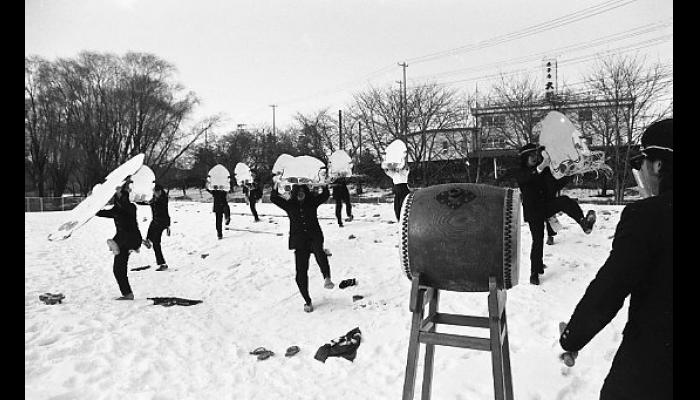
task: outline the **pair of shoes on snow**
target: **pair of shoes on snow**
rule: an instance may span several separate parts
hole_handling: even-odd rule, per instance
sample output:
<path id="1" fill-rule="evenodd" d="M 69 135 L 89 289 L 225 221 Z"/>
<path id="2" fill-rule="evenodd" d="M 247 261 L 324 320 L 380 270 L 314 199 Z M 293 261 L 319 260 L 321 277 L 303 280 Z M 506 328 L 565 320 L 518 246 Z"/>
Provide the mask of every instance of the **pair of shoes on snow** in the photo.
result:
<path id="1" fill-rule="evenodd" d="M 586 216 L 581 219 L 580 224 L 580 225 L 586 234 L 590 234 L 592 230 L 596 220 L 596 215 L 594 210 L 589 210 L 586 215 Z"/>
<path id="2" fill-rule="evenodd" d="M 168 265 L 166 264 L 162 264 L 155 270 L 158 271 L 163 271 L 168 269 Z"/>
<path id="3" fill-rule="evenodd" d="M 118 244 L 112 239 L 108 239 L 107 241 L 107 245 L 108 245 L 110 251 L 114 253 L 115 256 L 119 254 L 120 252 Z"/>
<path id="4" fill-rule="evenodd" d="M 535 285 L 539 285 L 540 283 L 539 278 L 539 274 L 531 274 L 530 277 L 530 284 Z"/>
<path id="5" fill-rule="evenodd" d="M 254 350 L 249 353 L 249 354 L 254 355 L 256 355 L 258 360 L 265 360 L 275 354 L 271 351 L 263 347 L 259 347 Z"/>
<path id="6" fill-rule="evenodd" d="M 264 347 L 259 347 L 249 353 L 252 355 L 256 355 L 258 360 L 264 360 L 270 357 L 275 354 L 273 351 L 269 350 Z M 285 357 L 291 357 L 297 354 L 301 349 L 295 345 L 288 348 L 285 353 Z"/>
<path id="7" fill-rule="evenodd" d="M 312 312 L 313 310 L 314 309 L 312 304 L 305 304 L 304 307 L 304 311 L 308 313 Z"/>
<path id="8" fill-rule="evenodd" d="M 324 283 L 324 288 L 327 289 L 333 289 L 335 285 L 334 284 L 331 280 L 331 278 L 325 278 Z"/>
<path id="9" fill-rule="evenodd" d="M 148 239 L 144 239 L 142 242 L 142 243 L 147 249 L 151 249 L 152 245 L 152 242 Z"/>
<path id="10" fill-rule="evenodd" d="M 134 300 L 134 296 L 133 293 L 131 293 L 115 298 L 115 300 Z"/>
<path id="11" fill-rule="evenodd" d="M 39 296 L 39 299 L 45 303 L 45 304 L 52 305 L 58 303 L 60 304 L 65 297 L 64 295 L 60 293 L 56 294 L 48 293 L 48 292 Z"/>

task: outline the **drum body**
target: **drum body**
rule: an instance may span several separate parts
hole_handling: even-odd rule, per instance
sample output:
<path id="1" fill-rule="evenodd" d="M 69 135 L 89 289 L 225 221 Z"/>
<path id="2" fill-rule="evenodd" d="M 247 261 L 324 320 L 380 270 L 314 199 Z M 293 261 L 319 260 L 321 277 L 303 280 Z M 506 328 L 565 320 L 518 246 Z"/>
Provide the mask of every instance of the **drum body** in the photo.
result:
<path id="1" fill-rule="evenodd" d="M 454 183 L 433 186 L 413 191 L 404 199 L 400 218 L 401 242 L 399 247 L 402 266 L 409 279 L 420 272 L 420 284 L 440 289 L 463 292 L 489 292 L 489 276 L 496 277 L 498 289 L 509 289 L 517 284 L 519 273 L 520 235 L 520 195 L 519 190 L 478 184 Z"/>

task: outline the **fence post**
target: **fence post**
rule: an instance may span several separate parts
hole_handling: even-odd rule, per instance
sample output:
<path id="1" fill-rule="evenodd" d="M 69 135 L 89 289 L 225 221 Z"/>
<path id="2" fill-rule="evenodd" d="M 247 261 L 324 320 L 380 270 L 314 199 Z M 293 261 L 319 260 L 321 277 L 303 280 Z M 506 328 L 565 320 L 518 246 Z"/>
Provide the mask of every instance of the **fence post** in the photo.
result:
<path id="1" fill-rule="evenodd" d="M 64 206 L 64 198 L 62 195 L 61 200 L 61 211 L 65 211 Z"/>
<path id="2" fill-rule="evenodd" d="M 43 197 L 38 198 L 40 199 L 40 212 L 43 212 L 44 211 L 43 204 Z"/>
<path id="3" fill-rule="evenodd" d="M 25 198 L 27 203 L 26 206 L 25 212 L 29 212 L 30 211 L 29 206 L 29 198 Z"/>

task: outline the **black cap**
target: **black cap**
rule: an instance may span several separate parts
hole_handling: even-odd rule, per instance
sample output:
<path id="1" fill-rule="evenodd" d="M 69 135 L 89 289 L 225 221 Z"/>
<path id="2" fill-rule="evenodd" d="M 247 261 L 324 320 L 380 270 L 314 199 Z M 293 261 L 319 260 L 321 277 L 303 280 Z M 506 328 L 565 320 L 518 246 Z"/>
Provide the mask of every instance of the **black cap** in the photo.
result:
<path id="1" fill-rule="evenodd" d="M 644 132 L 641 139 L 641 146 L 636 154 L 630 158 L 634 161 L 647 156 L 655 157 L 659 156 L 666 157 L 673 155 L 673 119 L 669 118 L 655 122 L 648 127 Z"/>
<path id="2" fill-rule="evenodd" d="M 664 151 L 673 153 L 673 118 L 658 121 L 650 125 L 645 131 L 642 136 L 640 150 L 645 152 L 652 151 Z"/>

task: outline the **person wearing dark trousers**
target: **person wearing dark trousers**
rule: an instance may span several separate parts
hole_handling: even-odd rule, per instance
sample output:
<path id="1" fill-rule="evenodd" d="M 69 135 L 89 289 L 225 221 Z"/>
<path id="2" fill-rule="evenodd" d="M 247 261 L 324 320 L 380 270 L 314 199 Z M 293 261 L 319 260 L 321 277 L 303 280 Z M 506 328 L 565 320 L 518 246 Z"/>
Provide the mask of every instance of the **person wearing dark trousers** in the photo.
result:
<path id="1" fill-rule="evenodd" d="M 595 212 L 591 209 L 584 217 L 583 212 L 576 201 L 566 196 L 556 196 L 552 198 L 547 194 L 551 191 L 550 182 L 551 172 L 548 166 L 549 160 L 541 155 L 543 148 L 532 144 L 527 144 L 520 149 L 520 167 L 516 174 L 516 178 L 521 192 L 524 220 L 528 223 L 532 237 L 532 245 L 530 255 L 531 270 L 530 275 L 530 284 L 539 285 L 539 275 L 544 273 L 543 254 L 544 239 L 546 220 L 558 212 L 563 212 L 578 223 L 586 234 L 590 233 L 595 222 Z"/>
<path id="2" fill-rule="evenodd" d="M 317 216 L 317 208 L 328 200 L 330 196 L 329 188 L 325 185 L 321 194 L 316 195 L 312 194 L 306 185 L 293 185 L 289 201 L 285 199 L 277 192 L 277 181 L 271 192 L 270 200 L 287 213 L 290 222 L 289 249 L 295 251 L 295 258 L 296 274 L 295 278 L 299 291 L 305 302 L 303 311 L 310 312 L 314 310 L 308 290 L 308 271 L 310 254 L 313 254 L 320 268 L 324 281 L 324 288 L 331 289 L 335 286 L 331 279 L 331 273 L 328 258 L 323 248 L 324 238 Z"/>
<path id="3" fill-rule="evenodd" d="M 566 176 L 559 179 L 555 179 L 548 168 L 546 173 L 543 171 L 545 175 L 547 192 L 546 194 L 548 201 L 552 201 L 559 196 L 560 191 L 571 181 L 571 177 Z M 546 219 L 547 239 L 547 245 L 554 245 L 554 236 L 556 236 L 557 232 L 552 226 L 550 222 L 551 217 Z"/>
<path id="4" fill-rule="evenodd" d="M 554 243 L 554 238 L 557 234 L 557 233 L 553 228 L 551 225 L 549 220 L 546 220 L 547 240 L 547 245 L 553 245 Z"/>
<path id="5" fill-rule="evenodd" d="M 400 170 L 385 170 L 385 173 L 392 178 L 394 199 L 393 204 L 395 215 L 398 222 L 399 220 L 403 201 L 410 192 L 410 190 L 407 184 L 409 173 L 408 166 Z"/>
<path id="6" fill-rule="evenodd" d="M 255 222 L 260 222 L 256 208 L 256 202 L 262 198 L 262 190 L 259 183 L 255 179 L 252 183 L 243 185 L 243 190 L 247 203 L 248 203 Z"/>
<path id="7" fill-rule="evenodd" d="M 629 295 L 627 322 L 622 333 L 622 340 L 600 392 L 600 400 L 652 400 L 673 398 L 673 251 L 673 119 L 666 119 L 651 124 L 642 135 L 640 153 L 630 160 L 640 186 L 647 197 L 626 206 L 623 210 L 616 228 L 609 256 L 587 288 L 562 332 L 559 341 L 564 353 L 560 357 L 572 366 L 579 351 L 616 316 Z"/>
<path id="8" fill-rule="evenodd" d="M 113 272 L 118 284 L 122 296 L 115 299 L 119 300 L 133 300 L 134 296 L 127 277 L 127 268 L 130 251 L 139 249 L 142 242 L 142 238 L 137 221 L 137 208 L 129 199 L 129 191 L 125 184 L 117 192 L 113 198 L 113 206 L 109 209 L 103 209 L 97 212 L 96 216 L 108 218 L 113 218 L 116 229 L 116 233 L 114 237 L 108 241 L 112 250 L 115 254 L 113 268 Z"/>
<path id="9" fill-rule="evenodd" d="M 161 246 L 161 238 L 163 230 L 167 230 L 167 235 L 170 236 L 170 219 L 168 209 L 168 192 L 159 184 L 154 185 L 154 195 L 149 204 L 152 212 L 152 219 L 147 234 L 146 240 L 144 240 L 144 245 L 148 248 L 153 247 L 158 267 L 156 270 L 161 271 L 166 270 L 168 266 L 163 256 Z"/>
<path id="10" fill-rule="evenodd" d="M 206 189 L 213 197 L 213 211 L 215 214 L 215 225 L 218 239 L 222 239 L 222 221 L 225 216 L 226 225 L 229 225 L 230 221 L 230 208 L 228 204 L 227 197 L 227 191 L 215 189 L 213 190 Z"/>
<path id="11" fill-rule="evenodd" d="M 350 198 L 350 195 L 345 178 L 340 177 L 332 184 L 333 188 L 333 192 L 332 195 L 335 201 L 335 213 L 339 226 L 343 228 L 342 213 L 342 208 L 344 202 L 346 206 L 346 210 L 347 220 L 349 222 L 353 220 L 352 210 L 352 206 Z"/>

